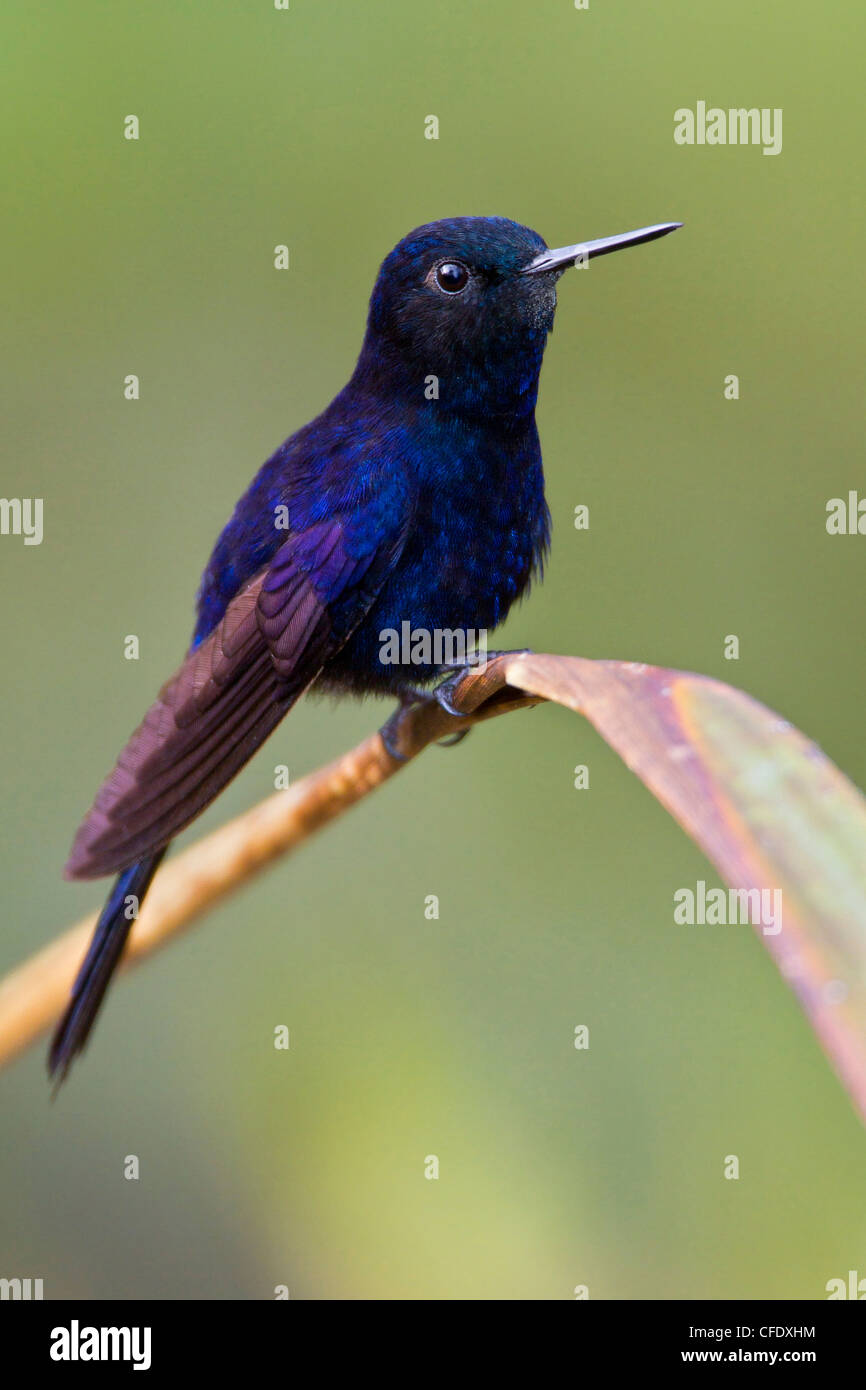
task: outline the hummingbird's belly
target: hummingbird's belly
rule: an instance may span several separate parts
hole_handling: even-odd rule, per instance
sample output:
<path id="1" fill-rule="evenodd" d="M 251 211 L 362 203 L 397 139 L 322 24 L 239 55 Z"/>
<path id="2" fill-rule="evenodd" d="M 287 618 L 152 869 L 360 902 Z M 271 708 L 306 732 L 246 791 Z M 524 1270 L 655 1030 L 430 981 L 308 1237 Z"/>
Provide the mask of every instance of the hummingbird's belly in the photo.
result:
<path id="1" fill-rule="evenodd" d="M 539 528 L 513 526 L 494 531 L 483 528 L 478 534 L 441 532 L 433 540 L 428 530 L 424 546 L 410 540 L 394 573 L 390 576 L 368 614 L 343 647 L 326 665 L 323 683 L 361 693 L 398 693 L 429 683 L 450 664 L 463 663 L 474 649 L 490 647 L 489 637 L 527 587 L 538 556 Z"/>

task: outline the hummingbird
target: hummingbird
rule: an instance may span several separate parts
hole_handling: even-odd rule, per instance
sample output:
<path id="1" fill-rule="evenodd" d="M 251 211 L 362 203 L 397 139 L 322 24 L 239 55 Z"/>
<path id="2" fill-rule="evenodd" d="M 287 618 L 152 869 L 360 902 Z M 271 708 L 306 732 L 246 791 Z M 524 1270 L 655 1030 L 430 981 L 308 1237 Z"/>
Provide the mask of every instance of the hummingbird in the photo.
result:
<path id="1" fill-rule="evenodd" d="M 143 899 L 172 839 L 214 800 L 306 691 L 415 700 L 445 673 L 436 660 L 383 661 L 382 633 L 397 631 L 493 631 L 541 573 L 551 534 L 535 410 L 543 355 L 555 314 L 558 279 L 572 266 L 665 236 L 682 224 L 670 222 L 551 250 L 535 231 L 503 217 L 456 217 L 421 225 L 399 242 L 382 263 L 373 289 L 361 351 L 351 378 L 323 412 L 288 438 L 261 467 L 217 540 L 200 582 L 191 647 L 129 740 L 77 832 L 64 874 L 75 880 L 117 875 L 50 1045 L 47 1069 L 58 1085 L 85 1044 Z"/>

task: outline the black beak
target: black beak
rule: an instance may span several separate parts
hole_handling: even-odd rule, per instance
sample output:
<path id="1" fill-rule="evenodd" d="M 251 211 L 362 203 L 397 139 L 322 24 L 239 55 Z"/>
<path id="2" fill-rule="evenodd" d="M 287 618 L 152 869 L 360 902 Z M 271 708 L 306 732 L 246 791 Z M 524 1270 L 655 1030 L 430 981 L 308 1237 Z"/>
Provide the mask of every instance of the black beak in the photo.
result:
<path id="1" fill-rule="evenodd" d="M 605 255 L 617 250 L 645 243 L 666 235 L 682 226 L 680 222 L 669 222 L 651 226 L 626 233 L 542 252 L 522 269 L 525 274 L 538 274 L 555 271 L 561 271 L 570 266 L 585 263 L 589 258 Z"/>

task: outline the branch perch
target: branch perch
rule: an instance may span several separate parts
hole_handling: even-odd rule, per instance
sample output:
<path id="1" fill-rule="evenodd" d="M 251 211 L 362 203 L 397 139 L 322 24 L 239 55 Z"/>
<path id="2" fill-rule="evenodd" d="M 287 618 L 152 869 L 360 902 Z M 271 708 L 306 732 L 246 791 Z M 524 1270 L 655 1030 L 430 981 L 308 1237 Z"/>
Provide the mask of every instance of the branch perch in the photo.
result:
<path id="1" fill-rule="evenodd" d="M 743 692 L 707 677 L 639 664 L 513 652 L 465 674 L 450 693 L 454 716 L 429 696 L 388 721 L 388 747 L 378 732 L 347 754 L 254 808 L 160 867 L 131 935 L 124 960 L 128 965 L 150 953 L 256 873 L 354 805 L 432 743 L 489 718 L 550 699 L 584 715 L 707 856 L 731 891 L 710 889 L 735 916 L 699 919 L 707 925 L 751 922 L 801 1004 L 818 1039 L 864 1120 L 866 1116 L 866 801 L 856 787 L 798 730 Z M 60 1013 L 96 920 L 92 916 L 11 973 L 0 985 L 0 1064 L 32 1042 Z M 673 909 L 685 890 L 671 883 L 671 930 L 694 930 Z"/>

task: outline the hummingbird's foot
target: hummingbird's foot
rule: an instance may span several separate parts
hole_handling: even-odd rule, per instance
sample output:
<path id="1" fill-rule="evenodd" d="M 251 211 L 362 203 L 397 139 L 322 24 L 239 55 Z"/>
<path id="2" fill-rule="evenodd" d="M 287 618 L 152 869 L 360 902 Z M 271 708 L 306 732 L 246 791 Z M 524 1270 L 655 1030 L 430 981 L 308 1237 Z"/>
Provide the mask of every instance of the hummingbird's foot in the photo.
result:
<path id="1" fill-rule="evenodd" d="M 411 690 L 400 695 L 398 706 L 386 722 L 380 729 L 379 733 L 388 755 L 394 760 L 401 763 L 409 761 L 406 755 L 400 752 L 398 745 L 400 723 L 411 707 L 430 697 L 428 693 L 420 690 Z"/>
<path id="2" fill-rule="evenodd" d="M 454 673 L 433 689 L 432 696 L 446 713 L 456 718 L 464 718 L 466 712 L 458 709 L 451 700 L 451 694 L 471 668 L 464 665 L 457 668 Z M 439 748 L 447 748 L 455 746 L 464 740 L 467 735 L 471 732 L 471 728 L 465 728 L 436 742 Z"/>
<path id="3" fill-rule="evenodd" d="M 433 695 L 445 712 L 456 718 L 465 717 L 467 711 L 456 708 L 451 698 L 452 694 L 466 676 L 474 671 L 482 670 L 487 663 L 499 657 L 514 656 L 532 653 L 530 648 L 486 651 L 484 664 L 480 661 L 460 662 L 446 662 L 443 669 L 449 669 L 454 672 L 434 688 Z M 437 747 L 451 747 L 460 742 L 471 732 L 471 728 L 466 728 L 438 742 Z"/>
<path id="4" fill-rule="evenodd" d="M 490 651 L 485 654 L 485 663 L 474 661 L 460 663 L 456 662 L 445 663 L 443 669 L 453 670 L 453 674 L 449 675 L 434 688 L 433 695 L 445 711 L 455 717 L 465 717 L 467 711 L 456 708 L 451 699 L 451 695 L 464 678 L 473 673 L 484 669 L 484 665 L 499 657 L 514 656 L 530 653 L 530 648 L 496 651 Z"/>
<path id="5" fill-rule="evenodd" d="M 432 696 L 446 713 L 456 718 L 465 717 L 465 712 L 457 708 L 453 703 L 451 697 L 453 693 L 462 681 L 467 673 L 472 668 L 462 664 L 457 667 L 455 663 L 454 672 L 433 689 Z"/>
<path id="6" fill-rule="evenodd" d="M 462 666 L 432 691 L 420 688 L 407 691 L 400 695 L 397 708 L 378 732 L 390 757 L 399 762 L 409 761 L 399 748 L 399 735 L 401 721 L 410 709 L 420 704 L 436 701 L 447 714 L 460 719 L 465 718 L 465 711 L 458 710 L 451 702 L 445 687 L 454 688 L 464 676 L 467 668 Z M 437 747 L 451 747 L 461 742 L 471 730 L 466 728 L 437 741 Z"/>

